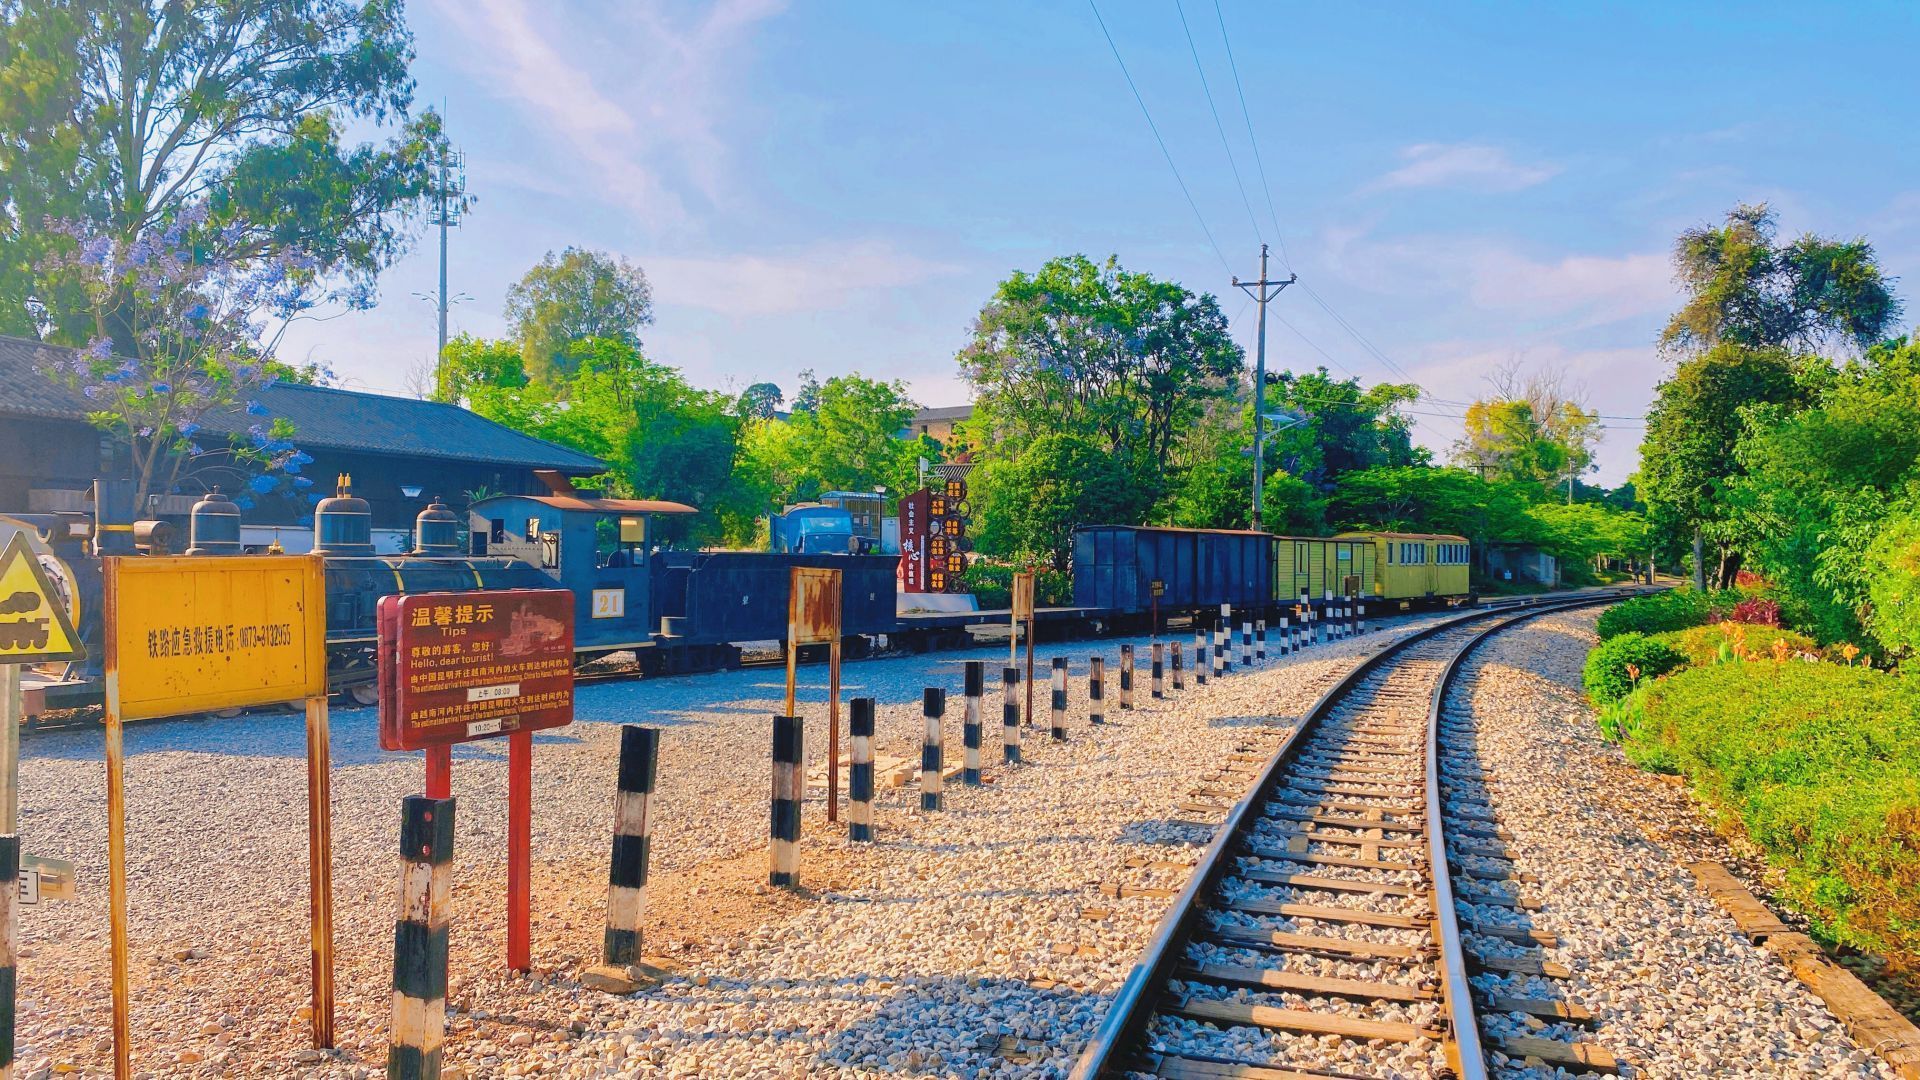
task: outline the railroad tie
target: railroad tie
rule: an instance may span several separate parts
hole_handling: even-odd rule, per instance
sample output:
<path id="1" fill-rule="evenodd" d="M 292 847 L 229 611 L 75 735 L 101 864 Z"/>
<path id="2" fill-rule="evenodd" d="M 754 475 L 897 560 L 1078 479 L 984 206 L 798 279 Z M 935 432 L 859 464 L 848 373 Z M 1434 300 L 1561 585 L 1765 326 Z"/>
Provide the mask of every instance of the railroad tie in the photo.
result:
<path id="1" fill-rule="evenodd" d="M 944 778 L 943 721 L 945 705 L 945 690 L 927 686 L 923 691 L 923 715 L 925 722 L 921 768 L 921 807 L 923 811 L 938 811 L 944 808 Z"/>
<path id="2" fill-rule="evenodd" d="M 642 952 L 642 921 L 650 856 L 650 799 L 656 782 L 659 728 L 623 724 L 617 776 L 614 829 L 609 872 L 606 923 L 600 964 L 582 974 L 582 985 L 612 993 L 632 993 L 648 980 L 637 969 Z"/>
<path id="3" fill-rule="evenodd" d="M 1056 741 L 1067 741 L 1066 725 L 1068 662 L 1065 657 L 1055 657 L 1052 661 L 1051 708 L 1051 736 Z"/>
<path id="4" fill-rule="evenodd" d="M 1019 669 L 1013 666 L 1003 668 L 1003 760 L 1007 763 L 1021 763 L 1020 703 L 1018 695 Z"/>
<path id="5" fill-rule="evenodd" d="M 849 841 L 870 843 L 873 839 L 874 810 L 873 806 L 874 790 L 873 736 L 875 723 L 875 699 L 871 697 L 853 698 L 850 705 L 851 762 L 849 776 Z M 977 696 L 969 696 L 969 706 L 977 700 Z M 977 719 L 974 737 L 977 744 Z"/>
<path id="6" fill-rule="evenodd" d="M 982 782 L 982 764 L 984 672 L 984 661 L 967 661 L 964 669 L 965 703 L 963 734 L 964 753 L 962 783 L 968 786 L 980 786 Z"/>
<path id="7" fill-rule="evenodd" d="M 395 927 L 392 1009 L 387 1074 L 388 1080 L 436 1080 L 441 1074 L 445 1021 L 455 800 L 409 796 L 402 800 L 401 844 L 402 872 L 399 912 Z"/>
<path id="8" fill-rule="evenodd" d="M 771 798 L 769 861 L 769 885 L 795 888 L 798 883 L 798 872 L 801 805 L 804 794 L 804 782 L 800 772 L 803 750 L 803 723 L 800 717 L 775 714 L 773 718 Z"/>
<path id="9" fill-rule="evenodd" d="M 1089 722 L 1093 725 L 1104 724 L 1104 658 L 1098 655 L 1091 657 L 1088 685 L 1089 713 Z"/>

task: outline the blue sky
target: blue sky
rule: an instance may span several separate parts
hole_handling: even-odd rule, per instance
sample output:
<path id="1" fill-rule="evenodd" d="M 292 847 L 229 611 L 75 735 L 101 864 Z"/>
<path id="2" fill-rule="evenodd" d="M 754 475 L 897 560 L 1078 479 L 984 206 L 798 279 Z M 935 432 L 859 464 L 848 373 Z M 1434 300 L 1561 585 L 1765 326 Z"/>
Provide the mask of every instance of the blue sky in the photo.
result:
<path id="1" fill-rule="evenodd" d="M 1913 139 L 1920 5 L 1438 4 L 1296 5 L 1220 0 L 1266 177 L 1263 189 L 1212 0 L 1183 0 L 1185 16 L 1253 211 L 1242 201 L 1174 0 L 1102 0 L 1099 8 L 1213 240 L 1195 220 L 1086 2 L 924 4 L 757 0 L 694 4 L 585 0 L 413 0 L 420 102 L 444 103 L 479 203 L 453 238 L 454 329 L 496 335 L 505 289 L 547 251 L 573 244 L 625 254 L 649 273 L 658 309 L 645 348 L 701 385 L 737 389 L 766 378 L 792 392 L 799 369 L 905 379 L 923 405 L 965 401 L 952 358 L 998 279 L 1061 253 L 1105 256 L 1219 295 L 1251 357 L 1254 318 L 1227 279 L 1253 274 L 1262 237 L 1313 292 L 1292 288 L 1271 309 L 1269 365 L 1355 373 L 1367 383 L 1411 375 L 1435 398 L 1414 406 L 1420 441 L 1441 451 L 1460 434 L 1457 414 L 1498 364 L 1559 369 L 1603 415 L 1639 417 L 1666 368 L 1652 341 L 1676 301 L 1666 254 L 1675 233 L 1747 199 L 1773 202 L 1786 230 L 1870 237 L 1911 305 L 1920 275 L 1920 142 Z M 402 393 L 434 353 L 434 310 L 412 294 L 435 288 L 436 246 L 427 238 L 385 275 L 378 308 L 292 328 L 283 355 L 325 362 L 350 386 Z M 1609 419 L 1598 479 L 1617 483 L 1636 465 L 1639 425 Z"/>

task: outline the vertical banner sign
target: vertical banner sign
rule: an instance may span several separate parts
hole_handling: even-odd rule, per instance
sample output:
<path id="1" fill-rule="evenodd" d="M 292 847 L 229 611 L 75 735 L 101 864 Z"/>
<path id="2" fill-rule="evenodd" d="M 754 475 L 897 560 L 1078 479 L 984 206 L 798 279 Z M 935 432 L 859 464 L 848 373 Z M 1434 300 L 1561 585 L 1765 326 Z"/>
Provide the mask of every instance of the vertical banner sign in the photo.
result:
<path id="1" fill-rule="evenodd" d="M 835 569 L 792 567 L 790 574 L 790 590 L 786 685 L 786 716 L 796 716 L 797 651 L 804 644 L 829 644 L 828 744 L 827 769 L 827 817 L 829 821 L 838 821 L 839 703 L 841 678 L 842 612 L 842 571 Z"/>
<path id="2" fill-rule="evenodd" d="M 508 738 L 508 809 L 507 964 L 514 972 L 530 970 L 530 904 L 532 732 L 565 726 L 573 721 L 574 596 L 558 588 L 394 595 L 383 597 L 377 611 L 381 748 L 392 751 L 426 750 L 429 756 L 429 788 L 447 788 L 451 745 L 504 735 Z M 428 798 L 448 798 L 447 790 L 429 790 Z"/>
<path id="3" fill-rule="evenodd" d="M 316 1049 L 333 1046 L 333 987 L 329 759 L 323 563 L 319 557 L 235 556 L 218 558 L 168 557 L 110 557 L 103 560 L 105 651 L 107 794 L 115 1077 L 130 1077 L 129 958 L 125 832 L 123 721 L 305 700 L 307 716 L 311 942 L 313 962 L 313 1041 Z"/>
<path id="4" fill-rule="evenodd" d="M 1025 672 L 1026 688 L 1026 701 L 1025 722 L 1031 725 L 1033 713 L 1033 677 L 1034 673 L 1033 646 L 1035 594 L 1035 572 L 1030 570 L 1017 573 L 1013 576 L 1010 621 L 1010 665 L 1018 665 L 1017 647 L 1023 622 L 1025 626 L 1026 658 Z"/>
<path id="5" fill-rule="evenodd" d="M 929 550 L 932 495 L 924 488 L 901 498 L 898 505 L 900 528 L 900 564 L 901 588 L 903 592 L 920 593 L 930 591 L 929 580 L 930 575 Z"/>

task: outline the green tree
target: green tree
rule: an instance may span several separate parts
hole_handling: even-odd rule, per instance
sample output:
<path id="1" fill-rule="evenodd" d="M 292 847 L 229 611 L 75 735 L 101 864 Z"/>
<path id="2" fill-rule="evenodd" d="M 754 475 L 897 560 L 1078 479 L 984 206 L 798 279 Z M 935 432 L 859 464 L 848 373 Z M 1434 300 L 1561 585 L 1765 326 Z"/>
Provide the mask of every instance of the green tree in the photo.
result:
<path id="1" fill-rule="evenodd" d="M 1872 607 L 1872 624 L 1875 637 L 1890 654 L 1904 660 L 1920 653 L 1920 512 L 1908 510 L 1888 520 L 1878 532 L 1865 562 L 1867 594 Z"/>
<path id="2" fill-rule="evenodd" d="M 1548 487 L 1562 487 L 1593 468 L 1593 447 L 1601 435 L 1598 416 L 1584 407 L 1565 390 L 1558 372 L 1535 372 L 1523 379 L 1517 366 L 1509 365 L 1489 376 L 1495 392 L 1491 398 L 1474 401 L 1465 413 L 1463 438 L 1454 445 L 1454 460 L 1482 471 L 1489 480 L 1527 480 Z"/>
<path id="3" fill-rule="evenodd" d="M 917 458 L 923 454 L 937 461 L 938 446 L 930 441 L 899 438 L 916 409 L 902 382 L 881 382 L 852 373 L 813 384 L 811 410 L 796 409 L 787 420 L 749 421 L 743 439 L 743 477 L 764 496 L 769 510 L 790 502 L 811 500 L 830 490 L 870 490 L 882 484 L 897 493 L 917 489 Z"/>
<path id="4" fill-rule="evenodd" d="M 783 393 L 776 384 L 769 382 L 758 382 L 748 387 L 740 396 L 737 410 L 742 417 L 763 420 L 773 419 L 784 399 Z"/>
<path id="5" fill-rule="evenodd" d="M 1711 578 L 1722 587 L 1731 585 L 1739 567 L 1741 534 L 1730 526 L 1724 492 L 1744 470 L 1733 451 L 1744 428 L 1741 410 L 1768 403 L 1792 410 L 1805 402 L 1807 394 L 1794 361 L 1779 349 L 1759 349 L 1727 344 L 1681 363 L 1659 387 L 1648 414 L 1637 485 L 1664 553 L 1675 557 L 1697 535 L 1713 545 Z"/>
<path id="6" fill-rule="evenodd" d="M 578 365 L 573 343 L 591 339 L 620 343 L 638 353 L 641 348 L 640 329 L 653 321 L 651 288 L 641 268 L 622 257 L 569 246 L 557 256 L 551 251 L 506 292 L 505 314 L 514 336 L 521 344 L 531 376 L 563 382 Z"/>
<path id="7" fill-rule="evenodd" d="M 1673 255 L 1677 279 L 1689 295 L 1686 303 L 1671 319 L 1660 336 L 1663 346 L 1682 355 L 1700 354 L 1722 344 L 1807 352 L 1831 346 L 1870 347 L 1898 323 L 1901 309 L 1870 245 L 1862 238 L 1842 241 L 1806 234 L 1786 244 L 1779 243 L 1776 216 L 1766 203 L 1736 206 L 1719 226 L 1702 226 L 1684 231 L 1676 242 Z"/>
<path id="8" fill-rule="evenodd" d="M 981 441 L 986 459 L 1018 458 L 1035 440 L 1050 433 L 1080 436 L 1120 462 L 1149 493 L 1161 490 L 1181 432 L 1196 420 L 1207 401 L 1229 395 L 1239 383 L 1243 356 L 1214 297 L 1120 267 L 1115 257 L 1098 266 L 1082 255 L 1051 259 L 1034 274 L 1018 271 L 1001 283 L 977 316 L 972 339 L 957 356 L 962 370 L 974 388 L 975 408 L 969 432 Z"/>
<path id="9" fill-rule="evenodd" d="M 1017 458 L 992 460 L 974 474 L 974 501 L 980 510 L 976 541 L 980 552 L 1020 560 L 1038 560 L 1057 570 L 1065 571 L 1070 563 L 1073 528 L 1082 524 L 1135 521 L 1143 511 L 1141 495 L 1130 473 L 1096 442 L 1084 436 L 1062 433 L 1039 436 Z"/>
<path id="10" fill-rule="evenodd" d="M 128 251 L 196 205 L 209 209 L 208 225 L 193 238 L 200 258 L 239 267 L 300 251 L 313 271 L 338 275 L 346 299 L 365 299 L 378 272 L 405 250 L 409 214 L 428 190 L 429 164 L 441 139 L 439 121 L 431 112 L 410 120 L 412 43 L 399 0 L 231 0 L 221 3 L 127 0 L 110 3 L 0 1 L 0 229 L 0 330 L 78 345 L 95 337 L 97 300 L 68 280 L 36 272 L 60 241 L 61 223 L 82 225 Z M 118 352 L 133 352 L 130 294 L 108 298 L 108 334 Z M 379 125 L 393 133 L 385 145 L 346 143 L 346 128 Z"/>
<path id="11" fill-rule="evenodd" d="M 1413 384 L 1378 383 L 1363 389 L 1356 377 L 1337 381 L 1322 367 L 1306 373 L 1283 372 L 1271 377 L 1266 397 L 1271 409 L 1286 409 L 1303 418 L 1304 423 L 1268 433 L 1268 467 L 1292 474 L 1324 493 L 1330 491 L 1342 475 L 1356 470 L 1426 464 L 1429 452 L 1412 444 L 1411 424 L 1399 407 L 1416 401 L 1421 391 Z"/>

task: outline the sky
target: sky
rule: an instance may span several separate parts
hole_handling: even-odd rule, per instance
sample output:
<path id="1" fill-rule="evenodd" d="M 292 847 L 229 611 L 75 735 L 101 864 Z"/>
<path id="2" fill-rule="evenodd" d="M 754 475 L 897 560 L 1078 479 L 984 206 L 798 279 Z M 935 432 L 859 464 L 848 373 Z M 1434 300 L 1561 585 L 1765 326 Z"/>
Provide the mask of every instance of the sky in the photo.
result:
<path id="1" fill-rule="evenodd" d="M 765 379 L 792 393 L 800 371 L 903 379 L 923 406 L 967 401 L 953 358 L 999 280 L 1061 254 L 1086 253 L 1217 295 L 1252 363 L 1256 317 L 1230 279 L 1256 277 L 1261 243 L 1272 244 L 1272 273 L 1300 277 L 1269 309 L 1268 366 L 1419 384 L 1429 395 L 1411 407 L 1418 441 L 1442 457 L 1461 433 L 1459 415 L 1501 366 L 1557 373 L 1606 419 L 1594 480 L 1615 485 L 1636 467 L 1642 415 L 1669 366 L 1654 342 L 1678 300 L 1668 256 L 1675 235 L 1750 200 L 1775 205 L 1784 232 L 1867 237 L 1920 317 L 1920 140 L 1913 139 L 1920 5 L 1494 4 L 1281 5 L 1255 0 L 1062 0 L 922 4 L 760 0 L 412 0 L 417 105 L 443 107 L 477 203 L 451 238 L 452 332 L 500 335 L 505 290 L 547 252 L 573 245 L 617 253 L 641 265 L 654 287 L 656 322 L 642 335 L 646 352 L 704 386 L 736 390 Z M 282 357 L 324 363 L 349 387 L 405 394 L 434 356 L 437 241 L 427 234 L 383 276 L 378 306 L 290 328 Z"/>

